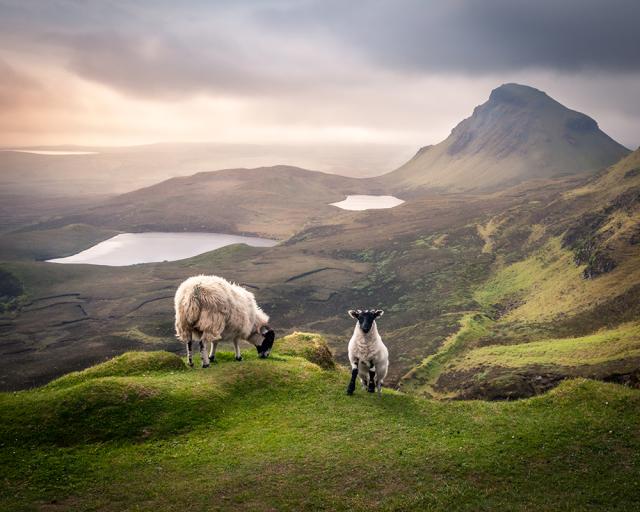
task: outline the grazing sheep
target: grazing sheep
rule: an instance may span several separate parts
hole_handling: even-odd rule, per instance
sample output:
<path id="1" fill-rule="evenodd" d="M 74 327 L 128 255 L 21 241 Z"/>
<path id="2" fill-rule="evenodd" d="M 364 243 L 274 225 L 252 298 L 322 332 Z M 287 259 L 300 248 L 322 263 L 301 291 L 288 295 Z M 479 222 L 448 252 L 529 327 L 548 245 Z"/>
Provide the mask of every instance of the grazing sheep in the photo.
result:
<path id="1" fill-rule="evenodd" d="M 241 340 L 246 340 L 256 346 L 259 356 L 264 359 L 269 356 L 276 335 L 268 325 L 269 318 L 256 303 L 254 295 L 240 286 L 229 282 L 220 277 L 200 275 L 187 279 L 178 287 L 175 297 L 175 325 L 177 338 L 186 344 L 189 365 L 193 367 L 192 352 L 192 341 L 195 334 L 199 340 L 203 368 L 210 367 L 210 361 L 215 361 L 215 354 L 219 340 L 233 341 L 236 361 L 242 360 L 239 344 Z"/>
<path id="2" fill-rule="evenodd" d="M 378 332 L 375 319 L 383 315 L 383 310 L 349 310 L 348 314 L 358 321 L 356 325 L 348 346 L 348 354 L 352 370 L 350 382 L 347 389 L 347 394 L 352 395 L 355 390 L 356 377 L 360 374 L 362 384 L 369 392 L 373 392 L 377 389 L 379 396 L 381 392 L 381 387 L 388 370 L 388 351 Z"/>

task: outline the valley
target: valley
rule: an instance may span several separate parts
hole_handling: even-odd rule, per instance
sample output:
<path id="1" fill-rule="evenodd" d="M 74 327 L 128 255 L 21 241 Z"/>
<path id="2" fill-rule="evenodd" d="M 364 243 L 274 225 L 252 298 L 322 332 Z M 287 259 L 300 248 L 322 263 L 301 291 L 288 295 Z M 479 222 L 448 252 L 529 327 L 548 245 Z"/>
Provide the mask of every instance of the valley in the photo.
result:
<path id="1" fill-rule="evenodd" d="M 45 217 L 0 237 L 3 312 L 1 317 L 2 385 L 6 390 L 28 387 L 131 349 L 183 351 L 173 337 L 172 293 L 188 275 L 215 273 L 248 286 L 271 317 L 279 336 L 300 330 L 324 333 L 338 361 L 343 362 L 352 324 L 345 311 L 355 307 L 377 307 L 387 311 L 380 327 L 390 351 L 391 368 L 387 384 L 409 393 L 440 398 L 522 398 L 544 392 L 569 377 L 580 376 L 635 385 L 638 380 L 637 297 L 640 289 L 638 229 L 639 151 L 635 151 L 607 169 L 584 168 L 583 173 L 533 174 L 520 183 L 504 182 L 498 191 L 468 192 L 397 186 L 402 204 L 389 209 L 350 211 L 331 206 L 348 196 L 388 194 L 388 177 L 355 179 L 285 166 L 216 171 L 177 178 L 104 200 L 74 213 Z M 260 248 L 236 244 L 183 260 L 121 267 L 50 264 L 42 260 L 71 256 L 119 233 L 149 231 L 234 233 L 282 240 L 277 246 Z M 567 114 L 546 96 L 534 93 L 535 107 Z M 607 137 L 596 135 L 604 143 L 594 166 L 613 158 Z M 513 86 L 503 86 L 492 93 L 491 102 L 504 102 L 504 91 L 513 94 Z M 522 152 L 521 169 L 537 169 Z M 504 116 L 492 120 L 501 131 Z M 521 91 L 527 99 L 532 94 L 527 87 Z"/>

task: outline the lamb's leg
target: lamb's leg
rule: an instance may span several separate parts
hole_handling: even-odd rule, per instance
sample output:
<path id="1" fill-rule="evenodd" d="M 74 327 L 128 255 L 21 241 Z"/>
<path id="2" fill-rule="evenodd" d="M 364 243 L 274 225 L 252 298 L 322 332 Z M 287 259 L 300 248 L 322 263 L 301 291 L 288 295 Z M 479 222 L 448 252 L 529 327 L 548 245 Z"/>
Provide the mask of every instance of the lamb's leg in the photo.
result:
<path id="1" fill-rule="evenodd" d="M 242 361 L 242 357 L 239 345 L 240 341 L 240 340 L 236 338 L 233 342 L 234 346 L 235 356 L 236 361 Z"/>
<path id="2" fill-rule="evenodd" d="M 381 390 L 384 378 L 385 378 L 388 371 L 388 361 L 384 361 L 377 364 L 375 369 L 376 381 L 376 388 L 379 396 L 381 397 Z"/>
<path id="3" fill-rule="evenodd" d="M 188 361 L 188 365 L 193 368 L 192 348 L 192 340 L 190 336 L 189 338 L 186 342 L 187 355 Z"/>
<path id="4" fill-rule="evenodd" d="M 356 379 L 358 375 L 358 361 L 356 360 L 351 363 L 352 367 L 351 374 L 351 378 L 347 389 L 347 393 L 348 395 L 352 395 L 355 391 L 355 387 Z"/>
<path id="5" fill-rule="evenodd" d="M 375 367 L 373 367 L 369 369 L 369 378 L 367 391 L 370 393 L 374 393 L 376 386 L 376 374 Z"/>

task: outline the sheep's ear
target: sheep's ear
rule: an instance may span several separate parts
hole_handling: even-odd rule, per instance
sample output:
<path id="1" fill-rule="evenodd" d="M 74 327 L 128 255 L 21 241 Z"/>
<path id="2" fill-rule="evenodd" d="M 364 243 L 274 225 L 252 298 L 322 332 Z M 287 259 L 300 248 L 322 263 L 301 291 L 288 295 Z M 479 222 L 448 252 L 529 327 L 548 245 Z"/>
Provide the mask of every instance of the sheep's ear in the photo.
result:
<path id="1" fill-rule="evenodd" d="M 375 310 L 374 314 L 376 318 L 379 317 L 383 316 L 384 312 L 383 310 Z"/>
<path id="2" fill-rule="evenodd" d="M 355 319 L 358 319 L 359 317 L 359 312 L 355 310 L 349 310 L 348 312 L 349 316 Z"/>

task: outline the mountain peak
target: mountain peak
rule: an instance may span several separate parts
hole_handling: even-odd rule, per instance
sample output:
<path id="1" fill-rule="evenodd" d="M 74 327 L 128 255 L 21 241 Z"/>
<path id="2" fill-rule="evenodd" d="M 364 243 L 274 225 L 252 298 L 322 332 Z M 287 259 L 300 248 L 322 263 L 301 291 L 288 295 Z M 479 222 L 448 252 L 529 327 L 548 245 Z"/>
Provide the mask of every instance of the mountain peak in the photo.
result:
<path id="1" fill-rule="evenodd" d="M 507 83 L 498 87 L 491 92 L 489 99 L 489 103 L 508 104 L 518 106 L 524 106 L 541 102 L 552 102 L 561 105 L 546 94 L 546 93 L 533 87 L 514 83 Z"/>
<path id="2" fill-rule="evenodd" d="M 386 177 L 397 187 L 405 189 L 430 188 L 452 191 L 493 190 L 531 179 L 549 178 L 576 173 L 591 173 L 614 163 L 627 154 L 628 150 L 603 133 L 591 117 L 568 108 L 535 87 L 508 82 L 494 89 L 486 102 L 474 109 L 472 115 L 458 124 L 447 139 L 426 151 L 421 150 L 408 163 Z"/>

